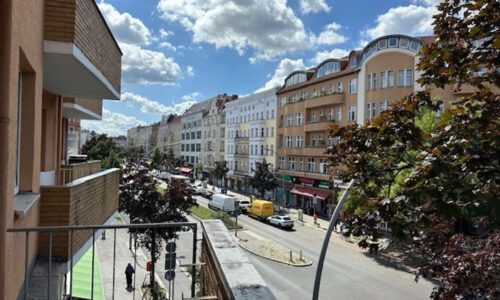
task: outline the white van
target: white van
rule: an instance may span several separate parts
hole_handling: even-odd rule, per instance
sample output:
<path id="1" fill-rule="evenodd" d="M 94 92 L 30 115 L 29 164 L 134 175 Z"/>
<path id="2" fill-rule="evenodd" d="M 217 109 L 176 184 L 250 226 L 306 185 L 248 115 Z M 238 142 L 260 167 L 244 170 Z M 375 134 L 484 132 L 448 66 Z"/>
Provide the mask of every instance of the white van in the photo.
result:
<path id="1" fill-rule="evenodd" d="M 213 194 L 211 202 L 210 200 L 208 206 L 210 209 L 217 210 L 221 210 L 226 212 L 233 213 L 235 210 L 235 201 L 238 201 L 237 200 L 234 196 L 230 196 L 223 194 Z"/>

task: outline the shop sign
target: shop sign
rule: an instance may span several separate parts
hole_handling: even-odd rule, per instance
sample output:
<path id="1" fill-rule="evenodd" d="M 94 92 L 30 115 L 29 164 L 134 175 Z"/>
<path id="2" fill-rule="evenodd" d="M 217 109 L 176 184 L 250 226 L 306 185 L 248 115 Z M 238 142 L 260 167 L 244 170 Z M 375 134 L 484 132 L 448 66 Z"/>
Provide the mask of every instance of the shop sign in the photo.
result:
<path id="1" fill-rule="evenodd" d="M 300 181 L 303 183 L 307 185 L 309 185 L 314 186 L 315 180 L 313 179 L 302 177 L 301 176 Z"/>

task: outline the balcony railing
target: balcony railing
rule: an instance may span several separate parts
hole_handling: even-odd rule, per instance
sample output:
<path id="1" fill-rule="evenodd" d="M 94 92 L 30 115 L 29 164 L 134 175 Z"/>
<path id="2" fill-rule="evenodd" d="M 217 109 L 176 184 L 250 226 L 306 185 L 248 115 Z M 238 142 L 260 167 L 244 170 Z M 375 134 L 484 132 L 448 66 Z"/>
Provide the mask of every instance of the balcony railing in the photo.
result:
<path id="1" fill-rule="evenodd" d="M 59 185 L 64 185 L 70 182 L 83 177 L 94 174 L 101 171 L 101 161 L 99 160 L 87 161 L 89 162 L 71 164 L 61 165 L 61 168 L 59 170 L 58 181 L 57 181 Z"/>
<path id="2" fill-rule="evenodd" d="M 108 230 L 113 232 L 113 236 L 109 238 L 113 241 L 112 269 L 104 272 L 112 272 L 112 288 L 111 290 L 112 300 L 115 296 L 117 255 L 116 243 L 118 230 L 126 230 L 135 229 L 139 230 L 152 229 L 153 233 L 161 230 L 186 228 L 190 228 L 193 234 L 192 253 L 192 264 L 189 266 L 196 266 L 197 236 L 197 223 L 182 223 L 177 223 L 121 224 L 105 225 L 55 226 L 43 227 L 11 228 L 6 230 L 12 234 L 25 234 L 24 265 L 24 283 L 23 290 L 18 298 L 23 299 L 62 299 L 58 296 L 60 287 L 57 282 L 57 275 L 62 276 L 69 270 L 71 275 L 66 283 L 68 293 L 64 295 L 64 299 L 73 299 L 73 293 L 76 293 L 73 284 L 73 268 L 77 261 L 74 261 L 80 248 L 77 248 L 81 241 L 80 237 L 85 236 L 87 240 L 92 242 L 92 248 L 90 278 L 84 278 L 89 281 L 87 287 L 90 291 L 90 296 L 92 300 L 96 295 L 94 289 L 95 259 L 99 259 L 95 252 L 96 237 L 101 236 L 104 230 Z M 37 278 L 46 278 L 47 282 L 45 286 L 41 281 L 33 285 L 30 281 L 29 266 L 29 251 L 30 247 L 29 240 L 30 235 L 39 235 L 39 252 L 43 249 L 41 257 L 46 257 L 47 264 L 40 265 L 36 268 Z M 58 236 L 67 236 L 70 247 L 68 251 L 70 255 L 68 267 L 58 268 L 54 267 L 60 264 L 60 260 L 57 256 Z M 195 280 L 193 279 L 191 283 L 191 297 L 195 297 Z M 122 262 L 120 260 L 118 275 L 121 279 Z M 153 263 L 151 273 L 155 274 L 155 264 L 157 267 L 159 262 Z M 134 243 L 134 257 L 137 257 L 137 243 Z M 196 267 L 193 267 L 193 274 L 192 278 L 196 278 Z M 134 293 L 130 293 L 130 298 L 135 300 L 135 289 Z M 137 260 L 134 260 L 134 268 L 137 272 Z"/>

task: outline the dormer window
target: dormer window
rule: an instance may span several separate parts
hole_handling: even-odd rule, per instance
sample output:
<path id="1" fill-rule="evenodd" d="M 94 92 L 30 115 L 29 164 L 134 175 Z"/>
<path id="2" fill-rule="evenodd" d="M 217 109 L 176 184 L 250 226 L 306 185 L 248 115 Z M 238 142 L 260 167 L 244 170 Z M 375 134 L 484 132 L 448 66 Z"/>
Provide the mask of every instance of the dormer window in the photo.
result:
<path id="1" fill-rule="evenodd" d="M 325 76 L 330 74 L 336 72 L 340 71 L 340 63 L 337 61 L 330 61 L 321 65 L 316 72 L 316 76 L 317 78 Z"/>
<path id="2" fill-rule="evenodd" d="M 349 61 L 349 64 L 350 68 L 355 68 L 357 64 L 357 60 L 356 57 L 351 57 Z"/>
<path id="3" fill-rule="evenodd" d="M 306 81 L 306 74 L 301 72 L 302 73 L 297 73 L 292 75 L 288 78 L 285 81 L 285 87 L 286 87 L 298 84 Z"/>

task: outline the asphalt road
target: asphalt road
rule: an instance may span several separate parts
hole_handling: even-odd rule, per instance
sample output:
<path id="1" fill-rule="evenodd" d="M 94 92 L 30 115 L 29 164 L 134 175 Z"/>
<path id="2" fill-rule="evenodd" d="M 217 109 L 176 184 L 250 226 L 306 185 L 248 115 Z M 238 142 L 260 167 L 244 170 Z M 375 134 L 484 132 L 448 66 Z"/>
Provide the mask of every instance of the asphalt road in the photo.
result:
<path id="1" fill-rule="evenodd" d="M 371 256 L 367 255 L 355 245 L 334 238 L 330 243 L 324 266 L 320 292 L 320 299 L 382 299 L 386 300 L 415 299 L 428 299 L 434 284 L 428 281 L 420 280 L 417 284 L 414 280 L 414 275 L 383 262 L 379 262 Z M 278 299 L 292 299 L 303 300 L 312 298 L 313 289 L 317 263 L 326 231 L 308 226 L 303 226 L 297 223 L 293 231 L 286 231 L 252 219 L 245 215 L 241 215 L 238 221 L 246 230 L 250 230 L 264 237 L 274 240 L 295 251 L 302 250 L 303 255 L 313 260 L 313 265 L 308 267 L 292 267 L 256 256 L 248 252 L 246 253 L 258 271 Z M 204 207 L 209 201 L 198 196 L 198 203 Z"/>

